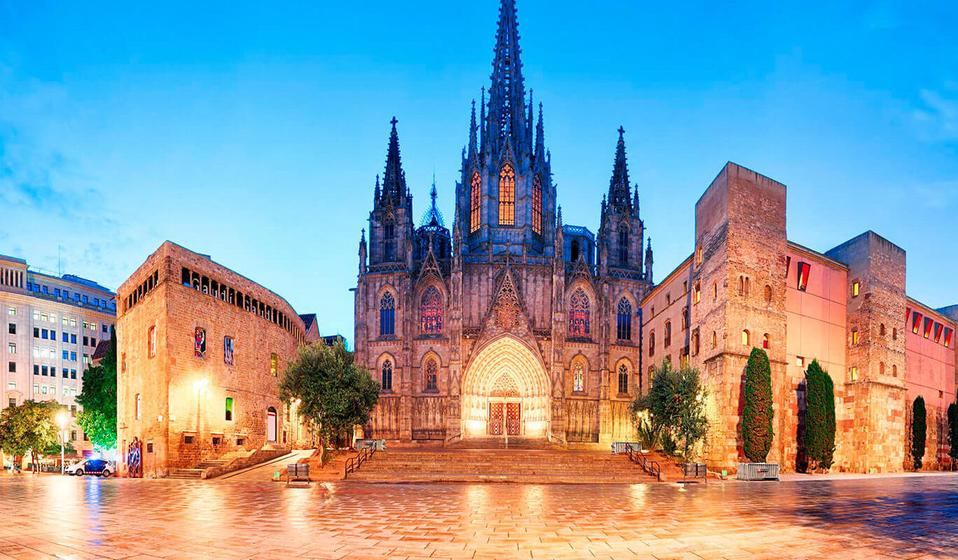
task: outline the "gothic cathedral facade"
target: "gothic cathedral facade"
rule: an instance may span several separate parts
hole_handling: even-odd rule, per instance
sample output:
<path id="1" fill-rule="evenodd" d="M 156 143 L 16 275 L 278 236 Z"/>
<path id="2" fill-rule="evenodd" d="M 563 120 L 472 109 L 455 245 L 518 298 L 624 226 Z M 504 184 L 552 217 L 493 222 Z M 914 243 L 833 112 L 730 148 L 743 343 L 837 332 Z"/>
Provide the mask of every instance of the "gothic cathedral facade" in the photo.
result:
<path id="1" fill-rule="evenodd" d="M 463 151 L 451 230 L 446 227 L 432 191 L 432 203 L 417 226 L 403 168 L 395 118 L 392 122 L 384 175 L 376 180 L 367 240 L 364 230 L 359 249 L 359 275 L 355 298 L 355 359 L 381 382 L 381 397 L 366 431 L 368 437 L 404 443 L 452 443 L 473 438 L 505 437 L 546 439 L 553 442 L 594 444 L 633 439 L 630 403 L 648 384 L 641 361 L 641 302 L 652 286 L 652 254 L 639 212 L 638 192 L 630 185 L 623 131 L 620 127 L 609 191 L 602 199 L 598 234 L 582 226 L 563 225 L 546 144 L 541 103 L 536 116 L 531 92 L 525 94 L 514 0 L 501 0 L 490 90 L 483 90 L 478 118 L 473 104 L 467 144 Z"/>

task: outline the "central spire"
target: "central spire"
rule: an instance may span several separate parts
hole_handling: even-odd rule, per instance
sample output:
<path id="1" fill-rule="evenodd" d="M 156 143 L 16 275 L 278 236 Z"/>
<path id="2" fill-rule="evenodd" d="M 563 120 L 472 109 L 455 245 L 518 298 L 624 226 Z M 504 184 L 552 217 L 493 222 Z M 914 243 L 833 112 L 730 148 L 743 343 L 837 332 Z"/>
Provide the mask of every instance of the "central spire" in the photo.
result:
<path id="1" fill-rule="evenodd" d="M 620 126 L 618 130 L 619 135 L 616 149 L 613 172 L 610 182 L 608 197 L 609 204 L 617 208 L 627 209 L 631 210 L 631 203 L 629 178 L 624 137 L 625 129 Z"/>
<path id="2" fill-rule="evenodd" d="M 405 176 L 402 169 L 397 126 L 398 121 L 394 116 L 389 123 L 392 125 L 389 142 L 382 191 L 382 197 L 387 200 L 391 201 L 395 206 L 400 206 L 407 193 Z"/>
<path id="3" fill-rule="evenodd" d="M 521 63 L 517 17 L 515 0 L 501 0 L 489 100 L 488 122 L 484 123 L 491 141 L 491 148 L 497 152 L 501 151 L 508 141 L 517 156 L 527 153 L 528 124 L 525 117 L 525 94 Z"/>

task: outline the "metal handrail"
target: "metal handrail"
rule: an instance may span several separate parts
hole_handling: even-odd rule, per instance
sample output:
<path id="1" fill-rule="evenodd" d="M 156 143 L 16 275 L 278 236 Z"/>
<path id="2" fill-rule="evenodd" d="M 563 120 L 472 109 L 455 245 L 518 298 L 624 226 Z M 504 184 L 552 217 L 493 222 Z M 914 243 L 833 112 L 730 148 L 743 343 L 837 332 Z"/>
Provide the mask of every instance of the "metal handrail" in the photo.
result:
<path id="1" fill-rule="evenodd" d="M 357 455 L 347 460 L 344 471 L 344 480 L 347 479 L 349 474 L 356 471 L 376 453 L 376 446 L 362 448 Z"/>
<path id="2" fill-rule="evenodd" d="M 631 444 L 626 444 L 626 452 L 631 462 L 638 464 L 648 475 L 656 477 L 657 481 L 662 482 L 660 464 L 656 461 L 649 459 L 641 453 L 636 451 Z"/>

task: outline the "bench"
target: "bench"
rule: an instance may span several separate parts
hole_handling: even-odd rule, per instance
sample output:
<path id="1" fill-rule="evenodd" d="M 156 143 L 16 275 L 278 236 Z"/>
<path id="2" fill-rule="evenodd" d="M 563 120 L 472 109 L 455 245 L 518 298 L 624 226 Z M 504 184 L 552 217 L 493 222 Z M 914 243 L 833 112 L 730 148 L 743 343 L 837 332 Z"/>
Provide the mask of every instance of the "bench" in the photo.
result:
<path id="1" fill-rule="evenodd" d="M 627 453 L 628 449 L 626 447 L 631 446 L 633 450 L 638 451 L 641 447 L 639 443 L 637 442 L 618 441 L 611 444 L 612 454 L 614 455 Z"/>
<path id="2" fill-rule="evenodd" d="M 306 482 L 308 486 L 311 482 L 309 474 L 309 463 L 292 463 L 287 465 L 287 487 L 292 482 Z"/>

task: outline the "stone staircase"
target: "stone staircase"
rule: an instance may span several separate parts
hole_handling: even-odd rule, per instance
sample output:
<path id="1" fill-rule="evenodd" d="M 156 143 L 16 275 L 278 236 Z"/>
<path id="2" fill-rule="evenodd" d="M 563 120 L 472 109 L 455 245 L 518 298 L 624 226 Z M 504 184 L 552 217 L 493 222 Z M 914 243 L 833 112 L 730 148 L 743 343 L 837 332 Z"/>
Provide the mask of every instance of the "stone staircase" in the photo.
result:
<path id="1" fill-rule="evenodd" d="M 219 459 L 208 459 L 191 468 L 182 468 L 172 469 L 167 478 L 174 479 L 200 480 L 204 478 L 203 475 L 209 469 L 221 467 L 229 463 L 238 458 L 249 456 L 252 452 L 244 451 L 233 451 L 223 454 Z"/>
<path id="2" fill-rule="evenodd" d="M 532 448 L 509 448 L 475 448 L 476 442 L 471 440 L 469 449 L 452 447 L 432 449 L 401 449 L 378 452 L 356 472 L 350 474 L 348 480 L 381 483 L 450 482 L 514 482 L 572 484 L 580 483 L 603 484 L 626 484 L 656 482 L 655 478 L 647 474 L 624 455 L 612 455 L 608 452 L 596 451 L 576 451 L 545 447 L 542 442 L 531 444 Z"/>

